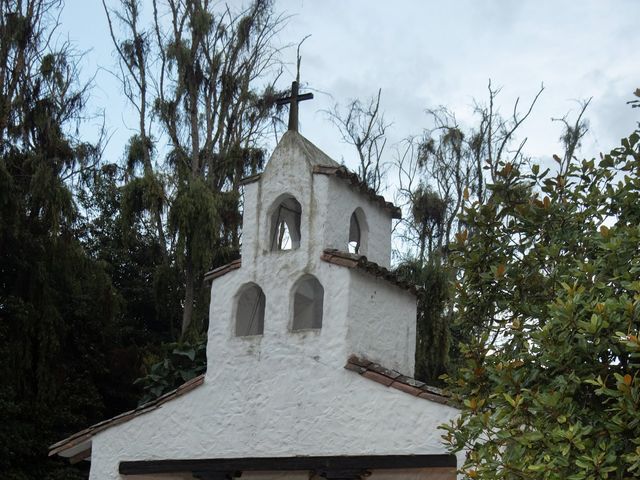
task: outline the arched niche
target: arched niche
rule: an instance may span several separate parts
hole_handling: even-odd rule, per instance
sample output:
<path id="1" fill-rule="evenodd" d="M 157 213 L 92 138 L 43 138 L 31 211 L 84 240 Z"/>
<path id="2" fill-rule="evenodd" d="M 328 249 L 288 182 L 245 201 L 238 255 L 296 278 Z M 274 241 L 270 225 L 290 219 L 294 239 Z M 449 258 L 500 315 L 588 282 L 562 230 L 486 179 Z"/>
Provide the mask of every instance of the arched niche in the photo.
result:
<path id="1" fill-rule="evenodd" d="M 270 251 L 277 251 L 299 249 L 301 236 L 300 230 L 302 209 L 300 203 L 292 196 L 287 194 L 280 197 L 274 204 L 270 210 Z"/>
<path id="2" fill-rule="evenodd" d="M 322 326 L 323 308 L 324 290 L 317 278 L 311 275 L 305 275 L 297 281 L 292 290 L 293 304 L 293 316 L 291 326 L 291 331 L 296 331 L 314 329 L 320 329 Z"/>
<path id="3" fill-rule="evenodd" d="M 256 283 L 249 283 L 242 286 L 236 296 L 236 312 L 235 335 L 239 337 L 258 335 L 262 335 L 264 331 L 264 319 L 266 298 L 261 288 Z"/>
<path id="4" fill-rule="evenodd" d="M 364 212 L 359 206 L 352 214 L 350 218 L 348 251 L 355 254 L 366 255 L 367 250 L 368 228 Z"/>

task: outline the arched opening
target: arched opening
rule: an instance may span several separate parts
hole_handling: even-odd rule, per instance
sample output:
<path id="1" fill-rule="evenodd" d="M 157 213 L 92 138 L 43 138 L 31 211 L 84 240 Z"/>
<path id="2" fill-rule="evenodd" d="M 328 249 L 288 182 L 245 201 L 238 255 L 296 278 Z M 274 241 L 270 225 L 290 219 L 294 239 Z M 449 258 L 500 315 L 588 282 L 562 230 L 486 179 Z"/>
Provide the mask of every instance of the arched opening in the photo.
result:
<path id="1" fill-rule="evenodd" d="M 237 298 L 235 336 L 242 336 L 262 335 L 264 330 L 264 319 L 266 298 L 262 290 L 257 284 L 250 283 L 242 287 Z"/>
<path id="2" fill-rule="evenodd" d="M 314 276 L 306 275 L 295 284 L 293 292 L 293 319 L 291 329 L 293 331 L 312 329 L 319 329 L 322 327 L 323 307 L 324 289 L 318 280 Z"/>
<path id="3" fill-rule="evenodd" d="M 294 197 L 287 195 L 278 202 L 276 202 L 275 206 L 271 211 L 271 226 L 270 231 L 271 251 L 291 250 L 299 248 L 301 235 L 300 236 L 301 214 L 301 205 Z"/>
<path id="4" fill-rule="evenodd" d="M 348 250 L 351 253 L 363 255 L 366 254 L 366 247 L 368 230 L 364 213 L 361 208 L 357 208 L 352 214 L 350 220 Z"/>

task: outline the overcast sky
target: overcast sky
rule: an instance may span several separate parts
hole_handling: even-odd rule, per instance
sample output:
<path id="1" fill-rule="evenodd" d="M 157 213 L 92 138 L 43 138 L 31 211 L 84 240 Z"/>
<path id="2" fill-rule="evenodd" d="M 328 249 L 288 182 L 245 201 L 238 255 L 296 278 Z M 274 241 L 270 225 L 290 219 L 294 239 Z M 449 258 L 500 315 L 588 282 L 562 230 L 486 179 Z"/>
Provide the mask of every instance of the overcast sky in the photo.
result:
<path id="1" fill-rule="evenodd" d="M 498 103 L 503 113 L 508 115 L 518 95 L 523 105 L 531 100 L 543 82 L 546 88 L 522 133 L 528 137 L 527 152 L 535 157 L 547 157 L 559 151 L 557 140 L 561 126 L 550 119 L 578 109 L 575 100 L 594 97 L 587 114 L 592 129 L 581 153 L 589 157 L 613 147 L 635 127 L 639 115 L 625 104 L 640 85 L 639 64 L 640 30 L 637 25 L 640 14 L 640 1 L 548 1 L 536 0 L 468 1 L 276 0 L 275 9 L 293 15 L 279 39 L 283 43 L 297 43 L 307 35 L 312 35 L 303 45 L 301 79 L 304 85 L 315 94 L 315 100 L 300 105 L 300 131 L 336 160 L 355 166 L 355 153 L 341 142 L 340 135 L 322 111 L 337 103 L 344 104 L 353 98 L 368 98 L 382 88 L 382 102 L 386 120 L 394 123 L 389 137 L 391 144 L 428 126 L 425 109 L 444 105 L 454 111 L 462 123 L 471 122 L 473 99 L 486 100 L 488 79 L 502 88 Z M 106 71 L 116 64 L 100 0 L 67 0 L 62 18 L 62 30 L 79 49 L 87 52 L 82 63 L 85 75 L 96 74 L 90 105 L 93 110 L 104 108 L 108 128 L 113 136 L 106 155 L 119 157 L 134 121 L 126 107 L 118 82 Z M 295 48 L 283 51 L 283 59 L 290 64 L 290 74 L 282 77 L 282 88 L 286 88 L 294 76 Z"/>

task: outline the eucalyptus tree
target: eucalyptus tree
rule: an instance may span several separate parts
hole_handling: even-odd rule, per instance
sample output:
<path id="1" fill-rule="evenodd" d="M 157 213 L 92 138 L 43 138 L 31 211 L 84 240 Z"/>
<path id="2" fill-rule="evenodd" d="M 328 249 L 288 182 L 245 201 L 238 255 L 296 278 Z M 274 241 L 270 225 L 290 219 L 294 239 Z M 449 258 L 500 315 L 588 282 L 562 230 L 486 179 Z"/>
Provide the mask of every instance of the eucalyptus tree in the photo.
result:
<path id="1" fill-rule="evenodd" d="M 413 255 L 426 243 L 434 249 L 427 252 L 427 256 L 446 257 L 449 245 L 460 230 L 458 219 L 462 204 L 466 199 L 477 198 L 481 203 L 487 200 L 486 184 L 495 182 L 505 161 L 517 167 L 526 164 L 528 160 L 524 150 L 527 138 L 517 138 L 544 89 L 540 88 L 522 112 L 518 98 L 514 103 L 511 114 L 504 118 L 496 104 L 500 90 L 488 83 L 488 99 L 486 103 L 476 102 L 474 108 L 474 120 L 468 128 L 460 124 L 455 113 L 445 107 L 427 110 L 430 125 L 421 135 L 409 137 L 399 146 L 395 162 L 398 176 L 397 202 L 411 212 L 425 210 L 428 202 L 430 211 L 440 204 L 444 207 L 438 228 L 425 228 L 423 216 L 408 215 L 398 229 L 398 233 L 406 242 Z M 586 126 L 580 115 L 576 125 L 584 135 Z M 421 238 L 426 234 L 428 239 Z"/>
<path id="2" fill-rule="evenodd" d="M 206 320 L 206 290 L 201 287 L 202 274 L 210 267 L 228 260 L 237 254 L 240 238 L 240 180 L 245 176 L 257 172 L 262 166 L 265 157 L 260 143 L 274 122 L 276 91 L 274 85 L 281 71 L 275 39 L 285 20 L 283 16 L 275 14 L 270 1 L 255 0 L 243 9 L 204 0 L 154 0 L 145 17 L 141 9 L 142 3 L 136 0 L 122 0 L 115 9 L 104 6 L 120 68 L 118 73 L 124 92 L 138 117 L 137 130 L 125 150 L 129 177 L 125 188 L 125 215 L 153 233 L 162 247 L 165 268 L 169 263 L 179 273 L 183 287 L 181 333 L 185 334 L 191 325 L 196 307 L 198 321 Z"/>

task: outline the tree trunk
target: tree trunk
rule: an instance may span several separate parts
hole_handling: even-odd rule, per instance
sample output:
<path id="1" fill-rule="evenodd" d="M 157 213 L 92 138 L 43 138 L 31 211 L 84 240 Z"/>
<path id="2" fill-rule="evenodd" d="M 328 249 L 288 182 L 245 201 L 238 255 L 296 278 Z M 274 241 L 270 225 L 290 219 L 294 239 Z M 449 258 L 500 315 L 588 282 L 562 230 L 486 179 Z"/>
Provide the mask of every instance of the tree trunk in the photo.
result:
<path id="1" fill-rule="evenodd" d="M 185 292 L 183 313 L 181 331 L 181 335 L 183 338 L 191 323 L 193 315 L 195 286 L 194 275 L 194 271 L 190 251 L 187 251 L 187 255 L 185 269 Z"/>

